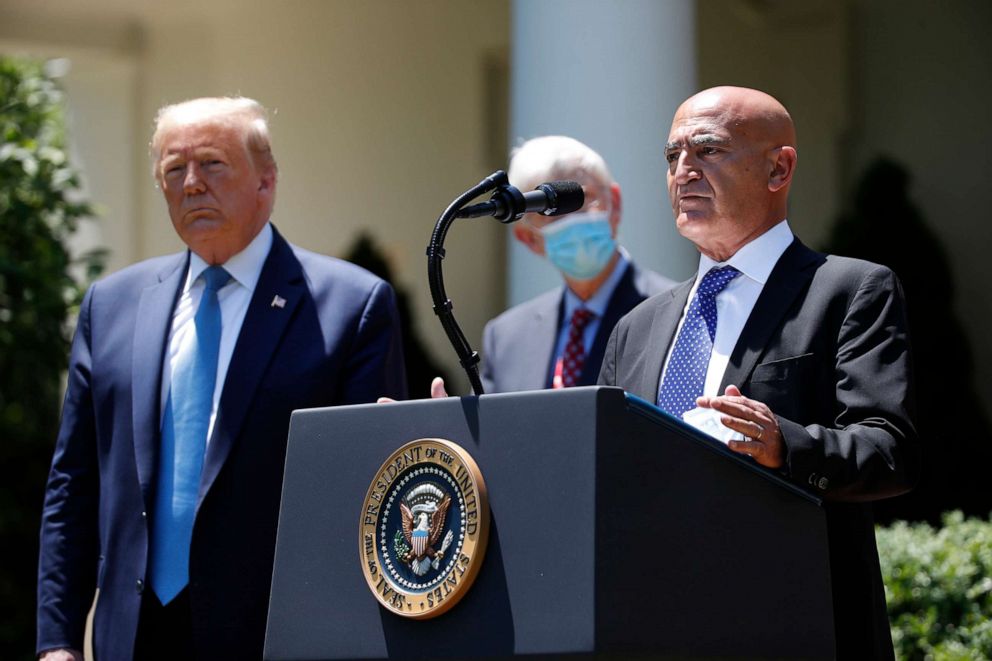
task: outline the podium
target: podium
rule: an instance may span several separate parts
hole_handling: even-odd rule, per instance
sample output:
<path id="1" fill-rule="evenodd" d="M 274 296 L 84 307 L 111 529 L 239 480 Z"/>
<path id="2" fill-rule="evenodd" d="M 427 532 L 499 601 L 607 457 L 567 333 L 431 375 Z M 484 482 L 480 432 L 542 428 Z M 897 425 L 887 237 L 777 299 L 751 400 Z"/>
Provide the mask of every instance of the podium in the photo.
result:
<path id="1" fill-rule="evenodd" d="M 834 658 L 835 638 L 825 515 L 819 499 L 649 404 L 616 388 L 589 387 L 295 411 L 291 421 L 265 646 L 265 659 L 412 658 L 485 658 L 523 655 L 628 658 Z M 365 496 L 384 461 L 401 445 L 419 438 L 445 438 L 459 445 L 474 457 L 487 483 L 491 520 L 487 549 L 476 581 L 457 605 L 436 618 L 416 621 L 401 617 L 380 606 L 363 577 L 358 530 Z"/>

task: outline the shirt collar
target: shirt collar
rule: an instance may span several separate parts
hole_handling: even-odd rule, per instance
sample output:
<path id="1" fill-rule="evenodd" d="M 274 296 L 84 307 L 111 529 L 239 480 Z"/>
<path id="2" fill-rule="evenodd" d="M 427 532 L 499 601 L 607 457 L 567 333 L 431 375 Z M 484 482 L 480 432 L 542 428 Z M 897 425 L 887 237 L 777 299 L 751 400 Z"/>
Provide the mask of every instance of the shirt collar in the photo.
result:
<path id="1" fill-rule="evenodd" d="M 746 244 L 727 260 L 722 262 L 717 262 L 701 253 L 697 275 L 697 281 L 701 278 L 712 268 L 730 264 L 746 276 L 762 285 L 766 283 L 771 272 L 780 257 L 794 240 L 794 236 L 786 218 L 761 235 Z"/>
<path id="2" fill-rule="evenodd" d="M 565 285 L 565 320 L 569 320 L 576 309 L 583 307 L 593 312 L 598 318 L 602 318 L 604 314 L 615 289 L 630 264 L 630 257 L 626 250 L 621 246 L 618 251 L 620 255 L 612 271 L 593 296 L 584 302 Z"/>
<path id="3" fill-rule="evenodd" d="M 262 268 L 271 248 L 273 240 L 273 231 L 268 221 L 251 242 L 240 252 L 233 256 L 223 264 L 224 269 L 229 273 L 234 280 L 253 292 L 261 273 Z M 186 285 L 187 291 L 209 265 L 196 253 L 191 252 L 190 261 Z"/>

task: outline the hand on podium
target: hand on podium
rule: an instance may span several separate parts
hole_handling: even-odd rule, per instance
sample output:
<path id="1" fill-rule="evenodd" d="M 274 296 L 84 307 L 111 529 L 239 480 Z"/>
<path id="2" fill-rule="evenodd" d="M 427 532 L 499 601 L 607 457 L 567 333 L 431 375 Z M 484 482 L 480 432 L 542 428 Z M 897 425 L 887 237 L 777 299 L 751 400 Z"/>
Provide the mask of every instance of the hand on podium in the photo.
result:
<path id="1" fill-rule="evenodd" d="M 431 393 L 431 398 L 444 398 L 449 396 L 445 388 L 444 379 L 440 377 L 436 377 L 432 380 L 430 389 Z M 376 403 L 391 403 L 397 401 L 388 397 L 379 397 Z"/>
<path id="2" fill-rule="evenodd" d="M 764 403 L 744 397 L 736 385 L 728 385 L 723 396 L 696 398 L 697 405 L 704 408 L 711 408 L 724 414 L 720 421 L 727 427 L 745 435 L 745 441 L 730 440 L 727 445 L 731 450 L 751 456 L 758 463 L 769 468 L 779 468 L 784 464 L 785 448 L 780 428 L 774 414 Z"/>

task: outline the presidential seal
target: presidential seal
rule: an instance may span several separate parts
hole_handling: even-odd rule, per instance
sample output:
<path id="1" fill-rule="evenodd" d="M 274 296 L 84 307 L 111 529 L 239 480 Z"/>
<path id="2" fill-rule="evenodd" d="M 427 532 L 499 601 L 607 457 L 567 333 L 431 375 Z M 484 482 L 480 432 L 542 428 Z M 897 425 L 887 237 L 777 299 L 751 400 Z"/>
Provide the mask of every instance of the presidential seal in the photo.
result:
<path id="1" fill-rule="evenodd" d="M 453 442 L 441 439 L 421 439 L 404 444 L 388 458 L 376 474 L 366 495 L 361 513 L 359 543 L 363 572 L 369 588 L 381 604 L 395 614 L 414 619 L 425 619 L 437 616 L 454 606 L 469 589 L 482 563 L 488 538 L 489 516 L 486 487 L 476 463 L 465 450 Z"/>

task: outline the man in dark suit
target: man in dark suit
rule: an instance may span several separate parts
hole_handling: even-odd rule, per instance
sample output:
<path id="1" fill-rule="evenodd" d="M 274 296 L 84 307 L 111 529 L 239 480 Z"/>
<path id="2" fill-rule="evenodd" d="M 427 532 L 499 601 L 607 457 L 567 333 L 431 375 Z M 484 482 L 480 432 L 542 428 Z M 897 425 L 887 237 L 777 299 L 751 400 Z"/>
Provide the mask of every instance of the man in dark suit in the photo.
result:
<path id="1" fill-rule="evenodd" d="M 889 269 L 863 261 L 818 254 L 794 238 L 786 220 L 788 190 L 797 163 L 793 122 L 780 102 L 757 90 L 725 87 L 706 90 L 689 99 L 677 110 L 666 147 L 669 193 L 679 232 L 699 247 L 700 263 L 696 277 L 637 307 L 616 326 L 607 348 L 599 383 L 620 386 L 676 415 L 714 412 L 725 426 L 740 434 L 728 447 L 818 493 L 826 502 L 838 658 L 892 658 L 892 650 L 869 501 L 903 493 L 915 483 L 920 469 L 920 445 L 913 423 L 913 385 L 903 297 L 899 283 Z M 748 557 L 745 549 L 735 561 L 762 563 L 773 576 L 776 565 L 790 559 Z"/>
<path id="2" fill-rule="evenodd" d="M 263 107 L 248 99 L 196 99 L 160 110 L 152 144 L 154 171 L 176 230 L 190 250 L 136 264 L 93 285 L 83 301 L 73 343 L 63 415 L 47 489 L 42 523 L 38 597 L 38 650 L 45 659 L 81 658 L 85 620 L 97 590 L 92 639 L 97 658 L 261 658 L 289 419 L 296 408 L 367 402 L 385 392 L 404 397 L 402 359 L 392 291 L 387 284 L 357 267 L 293 247 L 269 223 L 278 178 Z"/>
<path id="3" fill-rule="evenodd" d="M 512 308 L 489 322 L 484 329 L 482 381 L 487 393 L 595 384 L 609 335 L 617 321 L 637 304 L 674 284 L 659 274 L 638 268 L 616 240 L 621 217 L 621 192 L 600 155 L 581 142 L 564 136 L 546 136 L 529 140 L 513 152 L 508 171 L 510 182 L 524 191 L 551 180 L 575 180 L 583 186 L 586 204 L 576 213 L 552 219 L 532 212 L 513 226 L 514 237 L 538 255 L 548 258 L 561 274 L 565 285 Z"/>

